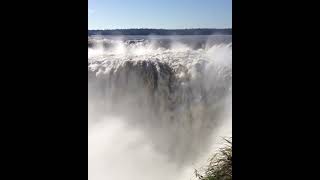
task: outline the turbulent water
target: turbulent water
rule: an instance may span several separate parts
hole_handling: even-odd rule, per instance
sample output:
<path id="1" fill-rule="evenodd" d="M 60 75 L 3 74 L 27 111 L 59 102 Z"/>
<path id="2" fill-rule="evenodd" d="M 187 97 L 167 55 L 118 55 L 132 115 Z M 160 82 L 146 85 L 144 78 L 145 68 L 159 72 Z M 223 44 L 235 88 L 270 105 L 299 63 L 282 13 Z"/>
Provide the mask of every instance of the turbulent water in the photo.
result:
<path id="1" fill-rule="evenodd" d="M 132 36 L 116 37 L 89 37 L 88 42 L 88 58 L 89 140 L 89 180 L 122 180 L 126 179 L 141 180 L 147 179 L 160 180 L 175 180 L 192 178 L 192 172 L 197 163 L 205 157 L 208 158 L 208 153 L 212 150 L 219 136 L 231 136 L 232 52 L 232 45 L 231 36 L 191 36 L 163 37 L 159 36 L 147 37 Z"/>

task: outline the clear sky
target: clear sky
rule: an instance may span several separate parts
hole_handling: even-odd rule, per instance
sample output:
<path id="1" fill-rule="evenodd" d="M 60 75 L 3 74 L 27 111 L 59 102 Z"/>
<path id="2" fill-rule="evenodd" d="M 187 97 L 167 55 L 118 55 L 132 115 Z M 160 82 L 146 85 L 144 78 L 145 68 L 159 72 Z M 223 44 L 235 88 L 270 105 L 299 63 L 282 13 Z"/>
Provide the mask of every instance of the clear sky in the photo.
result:
<path id="1" fill-rule="evenodd" d="M 164 28 L 168 29 L 181 28 L 232 28 L 232 0 L 88 0 L 89 4 L 88 9 L 88 29 L 105 29 L 128 28 Z"/>

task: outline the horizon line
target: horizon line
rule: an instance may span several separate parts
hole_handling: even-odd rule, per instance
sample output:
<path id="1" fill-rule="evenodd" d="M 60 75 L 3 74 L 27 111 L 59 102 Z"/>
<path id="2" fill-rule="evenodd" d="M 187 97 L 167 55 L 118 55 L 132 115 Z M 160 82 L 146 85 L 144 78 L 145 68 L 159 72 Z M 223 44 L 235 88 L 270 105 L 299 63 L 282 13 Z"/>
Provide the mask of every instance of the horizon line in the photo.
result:
<path id="1" fill-rule="evenodd" d="M 232 27 L 230 28 L 119 28 L 103 29 L 87 29 L 90 30 L 125 30 L 140 29 L 147 29 L 151 30 L 149 29 L 162 30 L 187 30 L 202 29 L 217 29 L 219 30 L 224 29 L 224 30 L 228 29 L 232 29 Z"/>

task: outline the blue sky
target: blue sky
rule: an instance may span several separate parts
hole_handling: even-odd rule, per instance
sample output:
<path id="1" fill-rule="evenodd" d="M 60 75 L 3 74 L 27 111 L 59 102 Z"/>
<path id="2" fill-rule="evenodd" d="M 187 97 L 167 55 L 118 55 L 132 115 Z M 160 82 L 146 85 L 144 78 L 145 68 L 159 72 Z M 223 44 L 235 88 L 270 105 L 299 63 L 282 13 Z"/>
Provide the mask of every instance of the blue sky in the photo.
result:
<path id="1" fill-rule="evenodd" d="M 89 5 L 88 8 L 88 29 L 104 29 L 127 28 L 165 28 L 169 29 L 180 28 L 232 28 L 232 0 L 88 0 Z"/>

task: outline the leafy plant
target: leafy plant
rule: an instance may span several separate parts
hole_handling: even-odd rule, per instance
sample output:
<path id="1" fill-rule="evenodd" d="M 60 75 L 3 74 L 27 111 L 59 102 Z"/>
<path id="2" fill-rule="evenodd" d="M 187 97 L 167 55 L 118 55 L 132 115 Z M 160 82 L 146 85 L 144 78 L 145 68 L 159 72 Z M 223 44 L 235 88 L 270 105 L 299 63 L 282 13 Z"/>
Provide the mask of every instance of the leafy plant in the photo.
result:
<path id="1" fill-rule="evenodd" d="M 219 149 L 218 153 L 216 153 L 213 157 L 209 159 L 209 165 L 206 166 L 203 174 L 200 174 L 198 170 L 195 170 L 195 174 L 198 179 L 201 180 L 232 180 L 232 143 L 231 138 L 228 139 L 224 138 L 225 142 L 226 140 L 226 145 L 222 148 Z"/>

